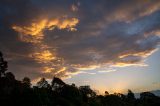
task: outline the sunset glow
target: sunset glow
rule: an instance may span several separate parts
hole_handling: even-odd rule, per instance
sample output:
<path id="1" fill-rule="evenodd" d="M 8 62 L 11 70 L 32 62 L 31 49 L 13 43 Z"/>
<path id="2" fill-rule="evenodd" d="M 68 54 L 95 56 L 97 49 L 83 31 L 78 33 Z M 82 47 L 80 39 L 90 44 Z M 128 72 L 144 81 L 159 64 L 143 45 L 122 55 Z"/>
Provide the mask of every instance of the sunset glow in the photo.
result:
<path id="1" fill-rule="evenodd" d="M 32 83 L 43 77 L 50 81 L 55 76 L 60 78 L 69 83 L 74 83 L 80 86 L 83 85 L 91 85 L 94 89 L 98 89 L 101 93 L 107 90 L 110 92 L 125 92 L 126 90 L 131 88 L 137 92 L 141 89 L 147 89 L 151 90 L 160 89 L 160 77 L 159 79 L 160 72 L 159 68 L 160 64 L 160 0 L 99 0 L 61 0 L 63 1 L 55 0 L 45 0 L 47 1 L 39 0 L 16 0 L 14 1 L 9 0 L 0 2 L 0 24 L 0 51 L 4 52 L 5 56 L 9 64 L 9 70 L 15 74 L 17 79 L 21 79 L 27 76 L 31 77 Z M 156 84 L 156 87 L 151 87 Z"/>

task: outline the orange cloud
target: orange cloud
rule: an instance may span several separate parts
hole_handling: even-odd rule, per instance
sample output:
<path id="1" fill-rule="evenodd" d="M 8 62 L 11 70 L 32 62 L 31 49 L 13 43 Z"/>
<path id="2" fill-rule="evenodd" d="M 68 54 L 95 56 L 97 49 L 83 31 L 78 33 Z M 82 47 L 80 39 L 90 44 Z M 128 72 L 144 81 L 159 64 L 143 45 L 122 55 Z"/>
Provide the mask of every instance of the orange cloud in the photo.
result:
<path id="1" fill-rule="evenodd" d="M 43 66 L 44 71 L 41 73 L 49 73 L 55 75 L 64 77 L 78 74 L 85 70 L 93 70 L 104 66 L 101 65 L 107 65 L 109 64 L 115 67 L 136 66 L 145 66 L 145 64 L 141 62 L 142 59 L 147 57 L 156 51 L 149 48 L 147 48 L 146 51 L 143 49 L 137 49 L 139 46 L 136 48 L 134 48 L 134 45 L 128 45 L 128 47 L 122 46 L 125 41 L 119 38 L 123 37 L 132 43 L 136 40 L 131 41 L 131 37 L 121 36 L 121 33 L 115 33 L 121 30 L 120 32 L 126 32 L 126 27 L 125 29 L 121 29 L 121 25 L 117 30 L 115 27 L 107 29 L 106 30 L 105 36 L 98 37 L 97 35 L 101 35 L 108 24 L 108 21 L 114 22 L 115 21 L 131 21 L 140 17 L 150 14 L 159 9 L 159 3 L 153 3 L 148 0 L 147 2 L 142 2 L 138 3 L 137 1 L 133 2 L 138 5 L 126 5 L 124 2 L 124 5 L 116 5 L 119 7 L 115 7 L 111 13 L 109 11 L 105 21 L 99 21 L 102 17 L 96 19 L 96 22 L 87 18 L 87 15 L 92 15 L 87 12 L 83 14 L 86 14 L 85 27 L 81 29 L 80 33 L 76 33 L 78 39 L 77 39 L 76 43 L 71 44 L 67 46 L 71 46 L 66 49 L 65 50 L 66 46 L 63 47 L 63 43 L 60 50 L 56 50 L 52 44 L 52 48 L 45 44 L 44 44 L 43 40 L 45 36 L 44 31 L 47 30 L 54 30 L 55 28 L 60 30 L 77 31 L 76 26 L 80 21 L 76 18 L 69 18 L 65 17 L 55 18 L 45 18 L 31 22 L 30 24 L 24 26 L 22 25 L 13 25 L 12 28 L 19 33 L 20 39 L 21 41 L 31 43 L 36 48 L 30 56 L 32 58 Z M 78 7 L 80 4 L 73 5 L 71 7 L 72 12 L 78 11 Z M 93 49 L 98 50 L 94 53 L 89 54 L 91 53 L 84 51 L 89 49 Z M 102 71 L 103 72 L 111 72 L 116 70 L 110 70 L 106 71 Z M 129 53 L 124 53 L 124 52 L 129 49 Z M 66 51 L 74 51 L 67 54 Z M 138 27 L 133 25 L 133 29 Z M 83 41 L 78 38 L 84 38 Z M 123 50 L 118 51 L 120 47 Z M 146 6 L 148 8 L 141 9 Z M 130 25 L 126 25 L 126 26 L 130 28 Z M 120 35 L 118 36 L 112 36 L 111 35 Z M 65 53 L 58 53 L 60 51 Z M 93 37 L 89 35 L 95 35 Z M 131 59 L 130 57 L 136 57 Z M 57 44 L 62 42 L 58 42 Z M 73 60 L 73 62 L 69 61 Z M 106 36 L 110 35 L 109 37 Z M 159 32 L 156 33 L 159 34 Z M 132 26 L 131 29 L 132 31 Z M 133 47 L 133 52 L 132 50 Z"/>
<path id="2" fill-rule="evenodd" d="M 16 26 L 16 25 L 12 27 L 12 28 L 18 32 L 20 32 L 22 34 L 27 35 L 36 36 L 42 33 L 42 31 L 45 27 L 47 22 L 47 20 L 43 19 L 45 20 L 40 20 L 40 21 L 35 23 L 31 23 L 31 25 L 29 26 Z"/>
<path id="3" fill-rule="evenodd" d="M 43 19 L 39 21 L 31 23 L 29 26 L 18 26 L 16 25 L 12 26 L 12 30 L 13 29 L 18 32 L 20 33 L 20 37 L 22 41 L 34 43 L 36 43 L 40 42 L 43 38 L 44 34 L 43 36 L 43 32 L 45 29 L 52 30 L 56 27 L 59 29 L 67 29 L 71 31 L 76 31 L 76 28 L 73 28 L 78 24 L 79 20 L 76 18 L 68 18 L 62 19 L 57 18 L 53 19 L 50 20 L 48 19 Z"/>
<path id="4" fill-rule="evenodd" d="M 55 73 L 54 72 L 55 75 L 65 71 L 66 69 L 66 67 L 62 67 L 62 68 Z"/>
<path id="5" fill-rule="evenodd" d="M 53 71 L 57 71 L 53 73 L 55 75 L 59 74 L 65 71 L 66 69 L 66 67 L 61 66 L 62 62 L 63 59 L 60 58 L 56 56 L 56 51 L 51 51 L 49 46 L 43 43 L 44 36 L 43 31 L 47 29 L 48 30 L 54 30 L 54 28 L 57 28 L 61 30 L 63 29 L 67 29 L 70 31 L 76 31 L 75 25 L 76 26 L 79 22 L 80 21 L 76 18 L 57 18 L 49 19 L 45 18 L 31 23 L 30 25 L 24 26 L 20 26 L 16 25 L 12 26 L 12 30 L 13 29 L 19 33 L 20 39 L 21 41 L 33 44 L 33 46 L 35 46 L 36 50 L 35 48 L 34 53 L 33 53 L 28 56 L 32 58 L 36 61 L 41 64 L 43 64 L 44 70 L 42 73 L 52 73 Z"/>
<path id="6" fill-rule="evenodd" d="M 100 68 L 100 65 L 89 65 L 87 66 L 75 65 L 76 69 L 79 70 L 83 71 L 86 70 L 92 70 L 98 68 Z"/>
<path id="7" fill-rule="evenodd" d="M 114 67 L 121 67 L 134 66 L 148 66 L 148 65 L 141 62 L 133 63 L 135 62 L 118 62 L 116 63 L 115 63 L 111 66 Z"/>
<path id="8" fill-rule="evenodd" d="M 135 53 L 127 53 L 119 56 L 120 59 L 130 56 L 136 56 L 143 57 L 144 58 L 149 56 L 158 50 L 159 49 L 154 49 L 152 50 L 148 50 Z"/>
<path id="9" fill-rule="evenodd" d="M 44 66 L 44 71 L 41 73 L 51 73 L 54 69 L 55 68 L 51 68 L 46 66 L 45 68 Z"/>
<path id="10" fill-rule="evenodd" d="M 41 63 L 46 63 L 51 61 L 52 60 L 56 59 L 56 56 L 52 55 L 54 54 L 52 53 L 48 50 L 46 50 L 41 52 L 35 53 L 32 55 L 30 56 L 36 59 L 34 60 L 36 60 Z"/>

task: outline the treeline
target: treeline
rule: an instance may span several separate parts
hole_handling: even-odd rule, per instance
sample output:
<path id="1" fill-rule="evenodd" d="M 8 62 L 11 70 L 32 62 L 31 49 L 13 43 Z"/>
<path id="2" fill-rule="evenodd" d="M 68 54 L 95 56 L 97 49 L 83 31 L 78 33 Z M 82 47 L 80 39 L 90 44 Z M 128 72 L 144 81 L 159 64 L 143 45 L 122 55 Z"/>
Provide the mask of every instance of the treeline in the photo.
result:
<path id="1" fill-rule="evenodd" d="M 3 59 L 3 55 L 0 51 L 0 106 L 160 106 L 160 97 L 156 96 L 153 94 L 149 92 L 144 92 L 140 94 L 140 98 L 136 99 L 133 92 L 130 90 L 128 90 L 128 94 L 126 95 L 119 93 L 109 94 L 106 90 L 105 95 L 97 95 L 95 91 L 93 90 L 88 86 L 83 86 L 77 87 L 75 84 L 69 85 L 63 82 L 61 79 L 54 77 L 50 85 L 45 78 L 41 78 L 41 80 L 37 82 L 37 86 L 31 86 L 31 82 L 29 78 L 28 77 L 24 77 L 22 81 L 16 80 L 14 74 L 10 72 L 6 72 L 8 67 L 7 62 Z"/>

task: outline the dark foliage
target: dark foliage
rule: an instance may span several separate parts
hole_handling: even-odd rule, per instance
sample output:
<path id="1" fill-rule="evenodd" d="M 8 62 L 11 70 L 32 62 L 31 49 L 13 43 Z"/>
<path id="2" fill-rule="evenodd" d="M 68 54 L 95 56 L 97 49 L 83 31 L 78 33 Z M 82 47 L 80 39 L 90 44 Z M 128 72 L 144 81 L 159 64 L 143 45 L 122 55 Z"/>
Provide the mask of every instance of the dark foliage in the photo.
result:
<path id="1" fill-rule="evenodd" d="M 6 73 L 4 72 L 6 72 L 8 67 L 7 63 L 8 62 L 4 60 L 3 55 L 0 51 L 0 77 Z"/>
<path id="2" fill-rule="evenodd" d="M 36 86 L 31 87 L 31 83 L 30 78 L 26 77 L 21 81 L 16 80 L 14 75 L 10 72 L 6 73 L 7 69 L 7 63 L 3 58 L 1 51 L 0 54 L 0 102 L 0 106 L 160 106 L 160 97 L 156 96 L 153 94 L 149 92 L 144 92 L 140 94 L 140 98 L 138 99 L 135 98 L 134 93 L 130 90 L 128 90 L 128 94 L 127 95 L 119 94 L 121 93 L 110 94 L 106 91 L 104 96 L 102 95 L 97 95 L 96 92 L 91 89 L 90 86 L 83 86 L 77 87 L 75 84 L 69 85 L 63 82 L 61 79 L 54 77 L 51 83 L 51 85 L 47 82 L 45 78 L 42 78 L 39 82 L 38 81 Z"/>

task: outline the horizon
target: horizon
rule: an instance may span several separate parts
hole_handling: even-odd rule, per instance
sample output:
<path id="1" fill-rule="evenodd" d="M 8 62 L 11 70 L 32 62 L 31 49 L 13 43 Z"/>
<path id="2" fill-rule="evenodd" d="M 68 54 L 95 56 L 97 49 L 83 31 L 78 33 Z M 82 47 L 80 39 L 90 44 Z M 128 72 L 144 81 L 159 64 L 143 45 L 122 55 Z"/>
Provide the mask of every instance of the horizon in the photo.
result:
<path id="1" fill-rule="evenodd" d="M 64 82 L 70 84 L 74 83 L 78 86 L 86 85 L 90 85 L 93 90 L 98 90 L 101 95 L 106 91 L 113 94 L 114 92 L 125 93 L 129 89 L 136 93 L 146 91 L 160 90 L 160 62 L 157 60 L 160 60 L 160 0 L 99 0 L 101 1 L 93 0 L 45 0 L 47 1 L 39 0 L 17 0 L 11 1 L 1 0 L 0 5 L 0 50 L 4 55 L 5 60 L 8 61 L 8 71 L 12 72 L 18 80 L 22 80 L 25 76 L 31 78 L 33 86 L 43 77 L 47 79 L 50 82 L 54 76 L 63 79 Z"/>

